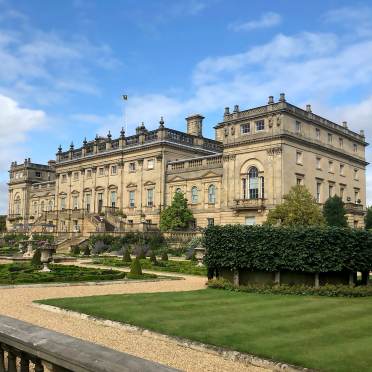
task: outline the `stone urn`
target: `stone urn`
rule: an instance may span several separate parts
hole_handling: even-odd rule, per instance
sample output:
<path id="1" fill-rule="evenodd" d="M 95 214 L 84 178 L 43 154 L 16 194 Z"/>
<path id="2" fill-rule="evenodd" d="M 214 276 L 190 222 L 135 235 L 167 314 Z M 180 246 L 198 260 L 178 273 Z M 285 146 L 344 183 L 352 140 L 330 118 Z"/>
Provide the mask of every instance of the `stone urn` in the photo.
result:
<path id="1" fill-rule="evenodd" d="M 54 246 L 52 245 L 46 244 L 39 248 L 41 255 L 41 256 L 40 260 L 43 265 L 41 272 L 49 272 L 51 271 L 49 267 L 48 266 L 49 262 L 52 261 L 53 255 L 55 252 L 56 251 Z"/>
<path id="2" fill-rule="evenodd" d="M 201 246 L 197 246 L 199 247 L 194 248 L 195 253 L 195 257 L 198 262 L 197 266 L 204 266 L 203 263 L 203 261 L 205 253 L 205 248 Z"/>

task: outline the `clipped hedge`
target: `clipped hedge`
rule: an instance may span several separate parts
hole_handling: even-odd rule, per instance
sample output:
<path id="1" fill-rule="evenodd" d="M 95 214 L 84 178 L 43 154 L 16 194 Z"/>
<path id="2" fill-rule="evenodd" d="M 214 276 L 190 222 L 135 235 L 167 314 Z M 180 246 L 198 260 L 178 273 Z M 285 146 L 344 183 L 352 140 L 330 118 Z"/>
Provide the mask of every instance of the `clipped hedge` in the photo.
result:
<path id="1" fill-rule="evenodd" d="M 226 225 L 222 226 L 209 226 L 205 232 L 205 240 L 206 254 L 204 261 L 208 268 L 224 268 L 232 270 L 242 269 L 272 271 L 289 270 L 303 272 L 336 272 L 345 270 L 356 271 L 367 271 L 372 270 L 372 232 L 363 230 L 333 227 L 326 227 L 322 228 L 316 227 L 290 228 L 265 226 Z"/>
<path id="2" fill-rule="evenodd" d="M 209 281 L 208 282 L 208 287 L 215 289 L 222 289 L 230 291 L 251 293 L 264 294 L 289 295 L 304 296 L 316 296 L 339 297 L 365 297 L 372 296 L 372 287 L 366 286 L 351 287 L 346 285 L 330 285 L 328 284 L 317 288 L 312 286 L 300 285 L 257 285 L 235 286 L 230 281 L 223 279 L 214 279 Z"/>

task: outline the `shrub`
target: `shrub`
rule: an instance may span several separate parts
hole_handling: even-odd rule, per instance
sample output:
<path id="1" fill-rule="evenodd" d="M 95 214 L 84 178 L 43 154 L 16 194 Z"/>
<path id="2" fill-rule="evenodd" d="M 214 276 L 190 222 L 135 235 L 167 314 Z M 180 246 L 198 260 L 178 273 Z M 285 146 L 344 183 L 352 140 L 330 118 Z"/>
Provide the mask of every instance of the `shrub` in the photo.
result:
<path id="1" fill-rule="evenodd" d="M 345 270 L 352 271 L 370 271 L 372 267 L 372 232 L 359 229 L 353 229 L 334 227 L 287 227 L 229 225 L 208 227 L 205 231 L 205 239 L 206 253 L 204 261 L 209 268 L 224 268 L 232 270 L 243 269 L 273 271 L 285 270 L 309 272 L 337 272 Z"/>
<path id="2" fill-rule="evenodd" d="M 38 249 L 36 249 L 33 256 L 31 261 L 31 265 L 36 267 L 41 266 L 41 251 Z"/>
<path id="3" fill-rule="evenodd" d="M 334 297 L 363 297 L 372 296 L 372 287 L 364 286 L 353 287 L 345 285 L 325 285 L 318 288 L 302 285 L 255 285 L 253 284 L 245 286 L 236 286 L 226 279 L 214 279 L 208 281 L 208 288 L 223 289 L 233 291 L 251 293 L 267 294 L 290 295 L 310 295 Z"/>
<path id="4" fill-rule="evenodd" d="M 152 264 L 156 265 L 157 263 L 157 259 L 155 253 L 153 251 L 149 251 L 151 252 L 150 255 L 150 260 Z"/>
<path id="5" fill-rule="evenodd" d="M 123 260 L 125 262 L 131 262 L 132 260 L 130 255 L 129 248 L 125 248 L 127 249 L 124 249 Z"/>
<path id="6" fill-rule="evenodd" d="M 130 269 L 130 273 L 131 275 L 135 275 L 139 276 L 142 275 L 142 270 L 140 261 L 137 256 L 132 262 L 131 265 Z"/>
<path id="7" fill-rule="evenodd" d="M 166 251 L 165 250 L 162 254 L 161 259 L 163 261 L 168 261 L 168 255 Z"/>
<path id="8" fill-rule="evenodd" d="M 80 253 L 80 247 L 76 245 L 72 245 L 71 247 L 71 251 L 70 249 L 72 255 L 79 255 Z"/>
<path id="9" fill-rule="evenodd" d="M 84 248 L 83 255 L 86 256 L 90 256 L 91 252 L 89 246 L 85 246 Z"/>

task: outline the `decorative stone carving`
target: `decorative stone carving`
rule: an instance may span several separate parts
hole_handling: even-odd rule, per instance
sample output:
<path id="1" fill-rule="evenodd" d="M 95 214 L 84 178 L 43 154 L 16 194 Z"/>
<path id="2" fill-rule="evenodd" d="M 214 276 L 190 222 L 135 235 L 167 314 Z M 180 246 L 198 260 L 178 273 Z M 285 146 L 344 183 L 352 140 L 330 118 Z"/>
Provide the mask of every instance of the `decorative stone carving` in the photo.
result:
<path id="1" fill-rule="evenodd" d="M 280 147 L 273 147 L 275 148 L 271 148 L 267 149 L 267 154 L 270 156 L 281 155 L 282 153 L 282 148 Z"/>

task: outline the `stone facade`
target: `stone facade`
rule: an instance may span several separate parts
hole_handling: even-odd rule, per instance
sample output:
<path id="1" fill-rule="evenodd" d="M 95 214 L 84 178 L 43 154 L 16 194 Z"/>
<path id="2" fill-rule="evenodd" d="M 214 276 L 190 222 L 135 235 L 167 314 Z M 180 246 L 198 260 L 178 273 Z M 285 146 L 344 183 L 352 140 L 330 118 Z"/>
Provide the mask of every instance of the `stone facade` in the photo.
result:
<path id="1" fill-rule="evenodd" d="M 226 108 L 222 121 L 215 126 L 215 141 L 202 136 L 202 115 L 193 115 L 187 118 L 187 133 L 166 128 L 161 118 L 158 129 L 149 131 L 143 124 L 136 129 L 136 134 L 127 137 L 122 129 L 119 138 L 113 139 L 110 133 L 105 137 L 97 137 L 92 141 L 84 141 L 82 147 L 76 149 L 72 143 L 70 149 L 64 152 L 59 148 L 56 159 L 45 165 L 34 164 L 28 159 L 22 164 L 12 163 L 10 170 L 8 228 L 31 228 L 35 231 L 48 230 L 86 236 L 95 231 L 126 231 L 158 228 L 160 210 L 171 203 L 174 193 L 178 191 L 185 193 L 195 218 L 195 226 L 204 227 L 210 224 L 222 224 L 233 223 L 252 224 L 265 222 L 268 211 L 283 201 L 283 197 L 295 184 L 303 184 L 310 190 L 319 203 L 323 204 L 330 195 L 339 194 L 346 204 L 350 224 L 355 227 L 362 227 L 366 202 L 365 155 L 366 140 L 362 131 L 358 134 L 349 130 L 346 123 L 339 125 L 312 113 L 310 105 L 303 109 L 287 103 L 283 93 L 277 103 L 270 97 L 267 105 L 242 111 L 235 105 L 233 112 Z"/>

